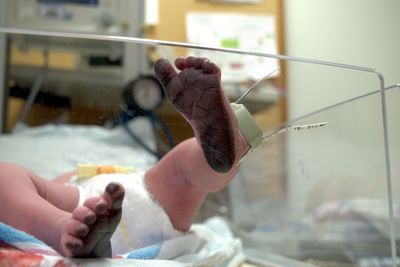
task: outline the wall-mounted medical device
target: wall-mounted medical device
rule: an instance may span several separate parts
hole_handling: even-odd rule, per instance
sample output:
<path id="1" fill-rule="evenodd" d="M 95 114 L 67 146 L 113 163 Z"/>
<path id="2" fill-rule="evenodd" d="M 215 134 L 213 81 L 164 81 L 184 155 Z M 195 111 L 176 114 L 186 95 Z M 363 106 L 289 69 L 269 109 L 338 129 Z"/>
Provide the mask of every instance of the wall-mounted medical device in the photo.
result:
<path id="1" fill-rule="evenodd" d="M 54 30 L 64 30 L 69 31 L 95 33 L 120 34 L 125 35 L 129 30 L 131 26 L 131 17 L 133 10 L 136 9 L 135 2 L 139 1 L 119 0 L 118 1 L 112 0 L 13 0 L 11 3 L 11 10 L 10 25 L 17 27 L 26 27 L 31 29 Z"/>
<path id="2" fill-rule="evenodd" d="M 72 32 L 137 37 L 141 37 L 144 21 L 144 1 L 120 0 L 6 0 L 9 4 L 8 11 L 9 17 L 7 27 L 35 30 L 42 30 L 56 32 Z M 73 38 L 20 35 L 13 35 L 12 39 L 14 44 L 23 49 L 37 48 L 52 51 L 65 51 L 81 56 L 79 67 L 75 74 L 89 76 L 86 72 L 90 72 L 90 76 L 99 78 L 89 79 L 80 79 L 89 87 L 100 86 L 89 82 L 104 80 L 109 81 L 122 87 L 129 80 L 145 72 L 148 65 L 146 61 L 146 46 L 130 45 L 125 43 Z M 20 71 L 15 70 L 20 66 L 11 66 L 11 74 L 16 78 L 28 75 L 26 70 Z M 67 71 L 64 76 L 66 83 L 71 74 Z M 31 74 L 38 73 L 33 68 Z"/>

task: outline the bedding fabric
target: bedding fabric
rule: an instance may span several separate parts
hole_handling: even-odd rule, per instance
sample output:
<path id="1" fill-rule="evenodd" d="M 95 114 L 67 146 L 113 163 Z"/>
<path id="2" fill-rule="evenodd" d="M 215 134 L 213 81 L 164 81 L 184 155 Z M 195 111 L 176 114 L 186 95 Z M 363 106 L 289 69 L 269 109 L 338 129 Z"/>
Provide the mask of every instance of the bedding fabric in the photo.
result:
<path id="1" fill-rule="evenodd" d="M 0 161 L 10 162 L 18 164 L 32 171 L 42 177 L 49 180 L 66 173 L 75 170 L 79 163 L 134 166 L 140 170 L 145 171 L 156 163 L 157 159 L 132 139 L 123 127 L 117 127 L 110 129 L 99 126 L 65 125 L 57 125 L 49 124 L 44 126 L 34 127 L 30 127 L 20 126 L 14 133 L 1 135 L 0 140 Z M 153 149 L 156 148 L 153 130 L 149 121 L 144 118 L 139 118 L 129 122 L 128 126 L 135 135 L 139 137 L 148 146 Z"/>
<path id="2" fill-rule="evenodd" d="M 184 235 L 123 254 L 108 259 L 104 258 L 98 259 L 72 259 L 63 257 L 51 248 L 41 241 L 23 232 L 0 222 L 0 266 L 25 266 L 56 267 L 66 266 L 71 267 L 80 266 L 84 267 L 95 266 L 139 266 L 141 267 L 152 266 L 239 266 L 244 260 L 241 242 L 239 239 L 233 237 L 226 222 L 222 219 L 218 217 L 209 218 L 204 224 L 197 224 L 193 225 L 191 231 Z"/>

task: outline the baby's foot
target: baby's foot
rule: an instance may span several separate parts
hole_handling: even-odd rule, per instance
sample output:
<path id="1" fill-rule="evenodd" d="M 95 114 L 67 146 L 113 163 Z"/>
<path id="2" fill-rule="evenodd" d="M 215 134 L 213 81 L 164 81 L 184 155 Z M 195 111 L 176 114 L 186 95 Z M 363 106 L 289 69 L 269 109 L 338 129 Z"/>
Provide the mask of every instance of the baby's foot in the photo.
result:
<path id="1" fill-rule="evenodd" d="M 208 163 L 216 172 L 228 172 L 232 167 L 235 161 L 235 139 L 239 134 L 237 130 L 236 119 L 227 99 L 223 92 L 220 84 L 221 76 L 221 71 L 216 65 L 205 58 L 187 57 L 189 58 L 179 58 L 175 61 L 175 65 L 180 71 L 179 75 L 167 60 L 161 59 L 156 62 L 155 69 L 156 75 L 164 87 L 167 96 L 178 111 L 183 115 L 193 128 L 196 137 L 201 146 Z"/>
<path id="2" fill-rule="evenodd" d="M 122 185 L 115 183 L 110 183 L 107 186 L 103 195 L 89 198 L 85 201 L 84 206 L 76 208 L 72 213 L 72 216 L 66 221 L 62 230 L 60 241 L 61 252 L 66 256 L 71 257 L 111 257 L 111 248 L 110 239 L 114 232 L 121 218 L 122 207 L 125 191 Z"/>

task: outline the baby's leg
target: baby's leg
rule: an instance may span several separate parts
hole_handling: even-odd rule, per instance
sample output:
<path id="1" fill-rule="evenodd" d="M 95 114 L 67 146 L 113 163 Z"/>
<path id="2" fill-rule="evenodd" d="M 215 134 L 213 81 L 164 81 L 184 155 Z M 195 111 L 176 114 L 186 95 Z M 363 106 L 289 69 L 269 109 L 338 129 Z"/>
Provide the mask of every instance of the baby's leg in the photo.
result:
<path id="1" fill-rule="evenodd" d="M 146 182 L 149 189 L 169 215 L 174 226 L 180 230 L 187 230 L 190 225 L 207 193 L 217 191 L 225 187 L 229 183 L 236 173 L 238 168 L 237 163 L 246 152 L 248 148 L 247 142 L 241 134 L 238 128 L 236 117 L 220 85 L 221 70 L 213 63 L 204 58 L 187 57 L 189 58 L 178 58 L 174 63 L 180 71 L 179 75 L 167 60 L 162 59 L 156 62 L 155 73 L 163 85 L 167 96 L 175 107 L 188 121 L 194 129 L 196 139 L 192 138 L 181 143 L 168 154 L 162 158 L 160 162 L 146 173 Z"/>
<path id="2" fill-rule="evenodd" d="M 79 192 L 77 188 L 45 180 L 16 165 L 7 163 L 0 163 L 0 203 L 7 203 L 7 205 L 0 205 L 0 221 L 31 234 L 53 247 L 61 253 L 67 256 L 105 256 L 110 255 L 109 248 L 109 239 L 119 220 L 124 189 L 119 185 L 109 186 L 103 196 L 89 199 L 84 207 L 76 208 L 79 198 Z M 107 211 L 103 209 L 108 206 Z"/>

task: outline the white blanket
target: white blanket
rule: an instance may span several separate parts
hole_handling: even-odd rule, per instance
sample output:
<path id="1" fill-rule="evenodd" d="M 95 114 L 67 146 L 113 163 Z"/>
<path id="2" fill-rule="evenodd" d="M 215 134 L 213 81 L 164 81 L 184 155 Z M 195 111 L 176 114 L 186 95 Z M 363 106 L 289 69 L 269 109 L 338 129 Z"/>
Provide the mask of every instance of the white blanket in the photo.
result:
<path id="1" fill-rule="evenodd" d="M 5 161 L 19 164 L 26 168 L 47 179 L 52 179 L 67 172 L 75 170 L 78 163 L 84 163 L 118 165 L 132 165 L 144 171 L 153 165 L 156 161 L 155 157 L 139 146 L 127 133 L 122 127 L 118 127 L 111 129 L 98 126 L 51 125 L 46 125 L 32 128 L 24 127 L 19 129 L 15 133 L 2 135 L 0 139 L 0 161 Z M 155 148 L 154 135 L 150 123 L 145 119 L 140 118 L 133 121 L 129 124 L 130 129 L 150 147 Z"/>

